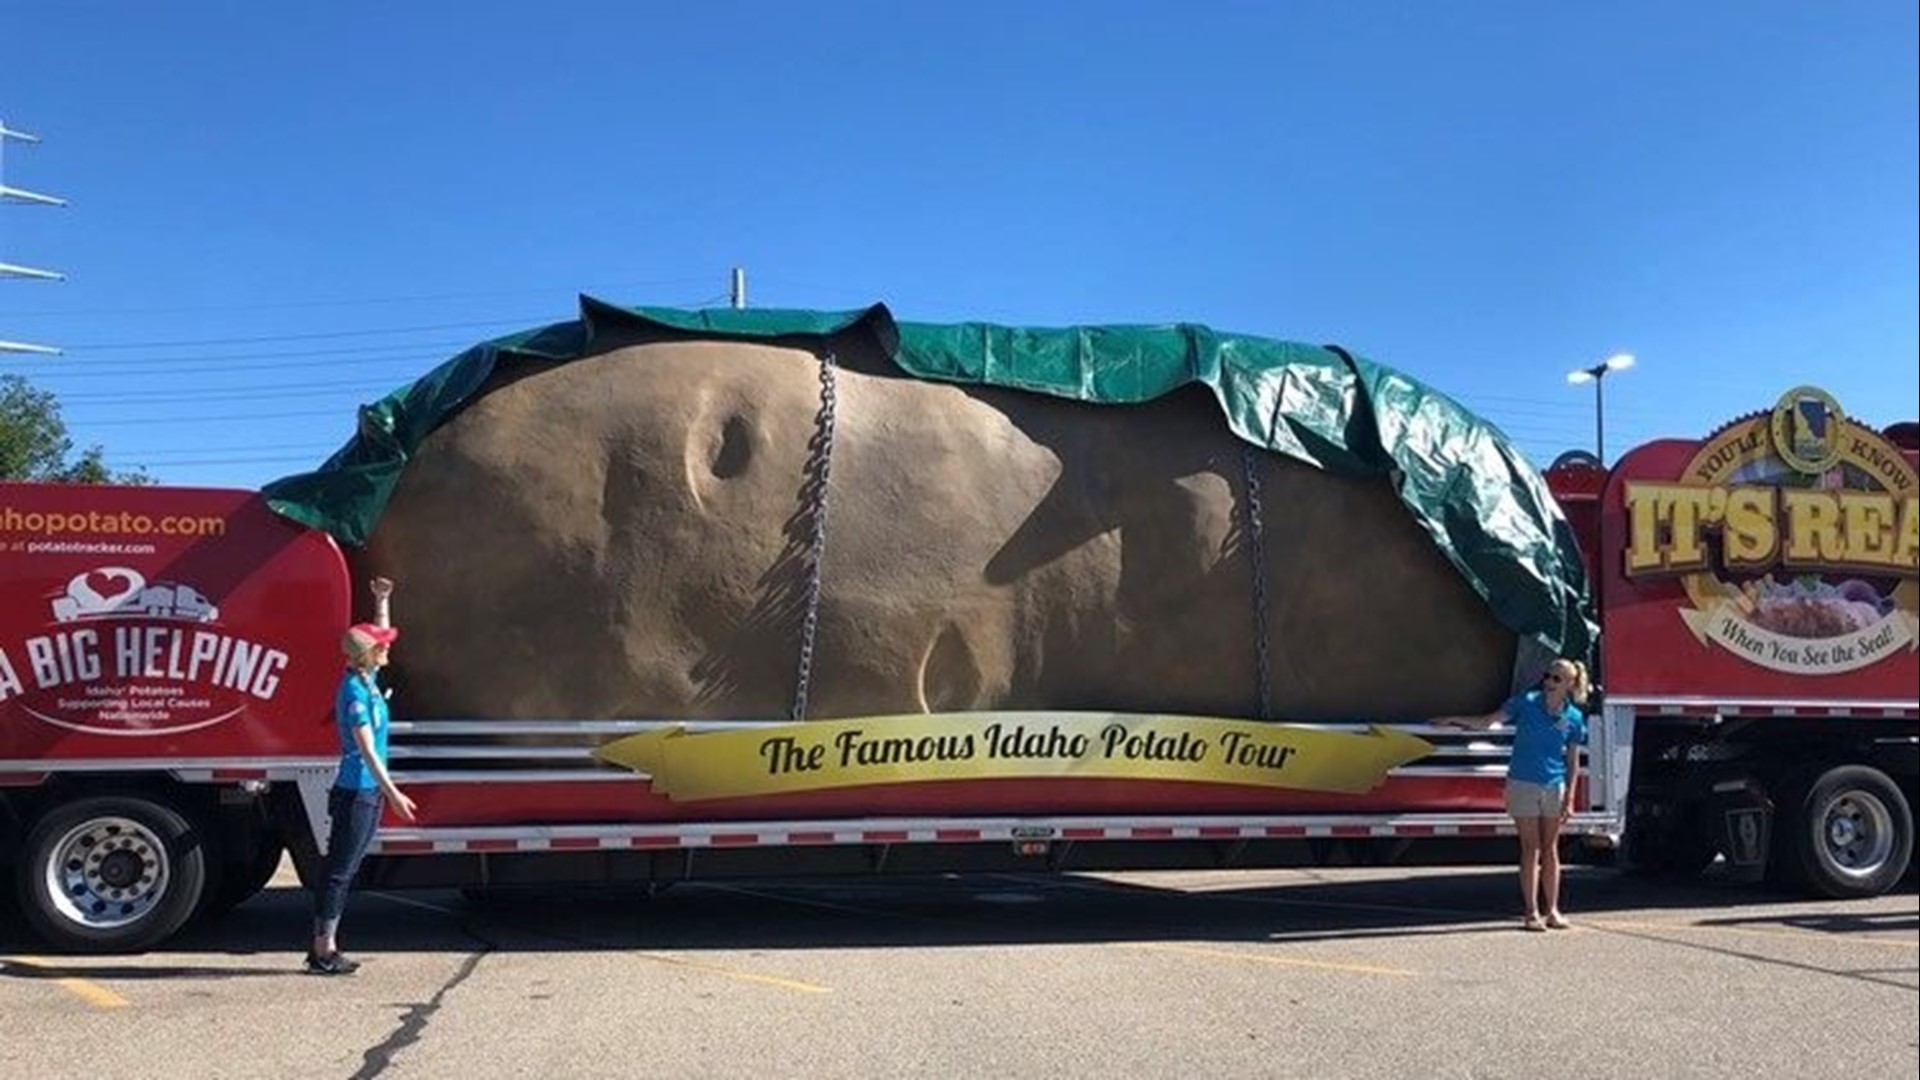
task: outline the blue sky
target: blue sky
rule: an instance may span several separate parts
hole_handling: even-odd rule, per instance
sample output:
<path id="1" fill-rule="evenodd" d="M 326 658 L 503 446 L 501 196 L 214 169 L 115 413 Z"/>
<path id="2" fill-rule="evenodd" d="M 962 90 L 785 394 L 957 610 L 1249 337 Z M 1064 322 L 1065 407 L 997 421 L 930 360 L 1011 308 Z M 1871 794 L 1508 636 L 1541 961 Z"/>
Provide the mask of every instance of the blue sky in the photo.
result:
<path id="1" fill-rule="evenodd" d="M 69 198 L 69 208 L 0 207 L 0 260 L 64 270 L 65 283 L 0 282 L 0 338 L 64 345 L 60 360 L 0 362 L 59 394 L 75 439 L 174 483 L 249 487 L 318 462 L 350 432 L 354 410 L 477 340 L 572 315 L 578 291 L 622 303 L 695 304 L 723 296 L 730 266 L 745 266 L 755 305 L 841 308 L 884 299 L 902 318 L 1044 323 L 1192 321 L 1291 340 L 1335 342 L 1432 383 L 1500 424 L 1538 461 L 1593 440 L 1592 390 L 1567 386 L 1565 371 L 1629 349 L 1641 366 L 1607 381 L 1608 450 L 1660 435 L 1696 435 L 1805 381 L 1828 386 L 1853 414 L 1882 425 L 1917 411 L 1917 11 L 1910 1 L 1554 4 L 1490 2 L 1052 3 L 704 3 L 131 4 L 0 2 L 0 119 L 45 141 L 7 152 L 8 183 Z"/>

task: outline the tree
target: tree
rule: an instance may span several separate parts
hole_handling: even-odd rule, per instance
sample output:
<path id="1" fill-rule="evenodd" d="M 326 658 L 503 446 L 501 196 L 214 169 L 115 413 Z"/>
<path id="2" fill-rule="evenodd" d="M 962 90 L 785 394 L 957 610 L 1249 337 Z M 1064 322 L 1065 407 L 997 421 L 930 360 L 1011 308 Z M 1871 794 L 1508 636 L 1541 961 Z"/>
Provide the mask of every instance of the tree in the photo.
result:
<path id="1" fill-rule="evenodd" d="M 38 389 L 20 375 L 0 375 L 0 480 L 85 483 L 151 484 L 155 480 L 143 470 L 115 473 L 106 466 L 103 449 L 95 444 L 76 455 L 74 445 L 60 412 L 58 401 L 51 392 Z"/>

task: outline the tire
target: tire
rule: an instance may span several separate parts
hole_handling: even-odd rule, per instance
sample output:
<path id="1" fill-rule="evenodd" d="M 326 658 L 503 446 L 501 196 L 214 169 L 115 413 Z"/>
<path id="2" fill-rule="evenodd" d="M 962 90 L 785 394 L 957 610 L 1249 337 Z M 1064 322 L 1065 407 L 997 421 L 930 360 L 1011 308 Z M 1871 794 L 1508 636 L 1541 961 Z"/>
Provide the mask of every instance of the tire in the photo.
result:
<path id="1" fill-rule="evenodd" d="M 1791 878 L 1805 889 L 1829 898 L 1856 898 L 1884 894 L 1900 881 L 1911 862 L 1914 842 L 1912 808 L 1899 786 L 1880 770 L 1865 765 L 1844 765 L 1827 769 L 1811 782 L 1783 818 L 1780 854 Z"/>
<path id="2" fill-rule="evenodd" d="M 24 921 L 18 901 L 17 890 L 0 881 L 0 943 L 5 941 L 13 935 L 8 932 Z M 0 860 L 0 866 L 12 865 L 12 860 Z"/>
<path id="3" fill-rule="evenodd" d="M 179 812 L 161 802 L 135 796 L 95 796 L 56 807 L 32 825 L 16 864 L 16 890 L 24 917 L 35 932 L 58 950 L 97 953 L 142 951 L 167 939 L 192 917 L 206 891 L 209 855 L 199 829 Z"/>
<path id="4" fill-rule="evenodd" d="M 223 863 L 218 886 L 209 890 L 203 915 L 216 918 L 226 914 L 260 893 L 276 874 L 286 850 L 277 836 L 260 836 L 251 851 L 240 853 L 247 857 L 237 860 L 228 860 Z"/>
<path id="5" fill-rule="evenodd" d="M 1696 877 L 1715 861 L 1720 852 L 1718 840 L 1711 832 L 1702 812 L 1697 810 L 1688 814 L 1679 822 L 1660 831 L 1643 830 L 1635 832 L 1626 853 L 1630 870 L 1635 873 L 1655 877 L 1677 879 Z"/>

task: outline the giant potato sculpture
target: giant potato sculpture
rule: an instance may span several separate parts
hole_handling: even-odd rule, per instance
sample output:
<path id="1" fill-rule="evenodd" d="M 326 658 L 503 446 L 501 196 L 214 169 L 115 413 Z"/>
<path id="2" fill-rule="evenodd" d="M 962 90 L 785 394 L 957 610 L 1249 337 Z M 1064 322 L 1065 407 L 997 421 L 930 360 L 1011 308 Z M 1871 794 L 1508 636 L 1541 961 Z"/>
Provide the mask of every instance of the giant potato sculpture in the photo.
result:
<path id="1" fill-rule="evenodd" d="M 793 708 L 812 572 L 818 571 L 817 625 L 804 714 L 809 718 L 982 709 L 1102 709 L 1243 716 L 1260 714 L 1257 603 L 1264 593 L 1271 716 L 1290 719 L 1409 718 L 1486 707 L 1509 688 L 1517 644 L 1381 480 L 1340 476 L 1242 446 L 1203 391 L 1189 388 L 1139 406 L 1090 405 L 1007 389 L 926 382 L 902 373 L 870 339 L 836 338 L 831 447 L 826 446 L 817 340 L 705 340 L 631 327 L 599 336 L 582 359 L 504 368 L 414 450 L 355 570 L 398 578 L 402 644 L 395 657 L 400 713 L 421 717 L 560 718 L 781 718 Z M 1249 510 L 1260 507 L 1259 544 L 1250 542 Z"/>

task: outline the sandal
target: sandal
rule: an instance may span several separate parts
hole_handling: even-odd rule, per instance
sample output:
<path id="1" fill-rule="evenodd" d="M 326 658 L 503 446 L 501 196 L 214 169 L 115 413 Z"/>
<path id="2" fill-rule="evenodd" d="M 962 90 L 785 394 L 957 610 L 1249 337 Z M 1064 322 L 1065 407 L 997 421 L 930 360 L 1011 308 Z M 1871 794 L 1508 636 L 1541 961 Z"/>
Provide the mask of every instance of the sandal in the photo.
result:
<path id="1" fill-rule="evenodd" d="M 1545 926 L 1550 929 L 1559 930 L 1570 929 L 1572 924 L 1563 916 L 1556 912 L 1547 916 L 1545 920 Z"/>
<path id="2" fill-rule="evenodd" d="M 1547 928 L 1547 924 L 1538 916 L 1528 916 L 1523 922 L 1523 929 L 1528 932 L 1544 932 Z"/>

